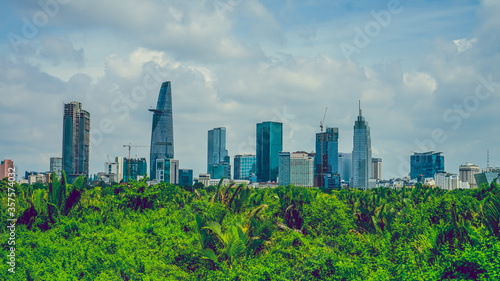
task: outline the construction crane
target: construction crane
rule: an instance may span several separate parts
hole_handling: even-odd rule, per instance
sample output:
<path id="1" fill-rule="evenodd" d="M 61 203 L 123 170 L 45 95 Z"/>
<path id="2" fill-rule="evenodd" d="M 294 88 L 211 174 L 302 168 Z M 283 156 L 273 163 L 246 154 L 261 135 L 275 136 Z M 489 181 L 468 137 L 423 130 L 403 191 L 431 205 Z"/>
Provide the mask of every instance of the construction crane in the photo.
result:
<path id="1" fill-rule="evenodd" d="M 323 132 L 324 124 L 324 123 L 326 116 L 327 110 L 328 108 L 326 107 L 324 114 L 324 116 L 322 120 L 323 121 L 320 121 L 321 134 Z"/>
<path id="2" fill-rule="evenodd" d="M 127 182 L 129 181 L 130 177 L 130 164 L 131 160 L 130 155 L 131 151 L 131 147 L 148 147 L 150 146 L 136 145 L 131 145 L 131 143 L 127 144 L 129 145 L 123 145 L 123 147 L 128 147 L 128 152 L 127 171 L 128 171 L 127 176 L 128 174 Z"/>
<path id="3" fill-rule="evenodd" d="M 318 184 L 320 185 L 322 182 L 324 185 L 323 161 L 324 163 L 323 154 L 323 150 L 324 134 L 323 132 L 325 119 L 326 117 L 327 110 L 328 108 L 326 107 L 322 121 L 320 121 L 320 127 L 321 131 L 320 136 L 321 145 L 320 164 L 320 179 Z"/>

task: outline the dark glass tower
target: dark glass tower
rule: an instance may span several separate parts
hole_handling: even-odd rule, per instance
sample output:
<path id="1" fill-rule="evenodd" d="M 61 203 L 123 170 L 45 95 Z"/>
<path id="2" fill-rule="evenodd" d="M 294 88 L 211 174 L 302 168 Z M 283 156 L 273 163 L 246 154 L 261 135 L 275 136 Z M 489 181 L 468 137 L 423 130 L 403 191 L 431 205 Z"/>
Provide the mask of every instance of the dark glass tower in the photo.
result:
<path id="1" fill-rule="evenodd" d="M 264 122 L 257 124 L 256 139 L 257 177 L 258 181 L 265 182 L 269 181 L 276 182 L 279 170 L 279 152 L 281 152 L 283 147 L 283 124 L 279 122 Z"/>
<path id="2" fill-rule="evenodd" d="M 66 173 L 68 182 L 72 183 L 78 176 L 83 175 L 88 179 L 89 169 L 90 127 L 90 114 L 81 108 L 81 103 L 77 102 L 72 102 L 64 105 L 63 130 L 62 168 Z"/>
<path id="3" fill-rule="evenodd" d="M 172 105 L 171 84 L 170 80 L 162 83 L 159 93 L 156 109 L 149 109 L 153 114 L 151 139 L 150 154 L 150 179 L 156 179 L 156 159 L 174 159 L 173 134 L 173 126 Z"/>
<path id="4" fill-rule="evenodd" d="M 351 185 L 353 187 L 367 189 L 369 186 L 368 182 L 371 177 L 372 173 L 372 152 L 371 147 L 370 128 L 368 123 L 362 115 L 361 107 L 359 110 L 359 115 L 356 121 L 354 126 L 353 147 L 353 181 Z"/>
<path id="5" fill-rule="evenodd" d="M 439 172 L 444 172 L 444 156 L 441 155 L 441 152 L 436 152 L 430 151 L 432 152 L 419 153 L 415 152 L 413 156 L 412 154 L 410 157 L 411 166 L 410 164 L 410 179 L 417 179 L 421 174 L 425 178 L 434 178 L 434 175 Z"/>
<path id="6" fill-rule="evenodd" d="M 326 128 L 326 132 L 318 133 L 316 135 L 316 146 L 315 169 L 315 186 L 320 187 L 333 187 L 333 181 L 330 181 L 330 186 L 326 186 L 325 177 L 337 175 L 339 171 L 338 166 L 338 146 L 339 132 L 338 128 Z"/>

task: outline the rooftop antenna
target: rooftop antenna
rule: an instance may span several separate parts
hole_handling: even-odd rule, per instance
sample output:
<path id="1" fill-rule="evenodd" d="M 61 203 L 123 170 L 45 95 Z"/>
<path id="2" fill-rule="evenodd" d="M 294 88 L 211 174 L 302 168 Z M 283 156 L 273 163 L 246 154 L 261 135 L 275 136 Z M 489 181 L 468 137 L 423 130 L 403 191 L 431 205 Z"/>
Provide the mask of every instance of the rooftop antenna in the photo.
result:
<path id="1" fill-rule="evenodd" d="M 487 151 L 487 168 L 491 167 L 490 166 L 489 155 L 489 148 Z"/>
<path id="2" fill-rule="evenodd" d="M 359 116 L 362 116 L 362 113 L 360 103 L 360 99 L 359 101 Z"/>

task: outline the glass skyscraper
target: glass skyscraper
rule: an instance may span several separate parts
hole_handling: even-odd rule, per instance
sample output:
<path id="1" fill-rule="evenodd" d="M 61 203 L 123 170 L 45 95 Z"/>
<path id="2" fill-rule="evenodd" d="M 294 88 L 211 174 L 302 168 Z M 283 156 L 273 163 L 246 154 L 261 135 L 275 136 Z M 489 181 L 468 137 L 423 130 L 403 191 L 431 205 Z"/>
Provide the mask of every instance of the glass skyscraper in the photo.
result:
<path id="1" fill-rule="evenodd" d="M 230 159 L 226 147 L 226 128 L 220 127 L 208 131 L 208 137 L 207 160 L 207 171 L 213 179 L 219 179 L 223 177 L 230 179 L 231 175 Z"/>
<path id="2" fill-rule="evenodd" d="M 339 153 L 338 165 L 339 169 L 340 178 L 348 185 L 352 177 L 352 153 Z"/>
<path id="3" fill-rule="evenodd" d="M 368 123 L 362 115 L 361 107 L 359 109 L 359 115 L 356 121 L 354 126 L 353 147 L 353 151 L 352 155 L 353 159 L 353 180 L 351 187 L 367 189 L 369 188 L 369 180 L 372 174 L 372 152 L 371 147 L 370 128 Z"/>
<path id="4" fill-rule="evenodd" d="M 145 176 L 147 172 L 147 163 L 146 158 L 134 159 L 135 158 L 130 159 L 130 163 L 129 164 L 129 159 L 125 157 L 124 159 L 123 157 L 123 180 L 124 182 L 128 182 L 132 180 L 137 180 L 141 176 Z M 129 176 L 128 172 L 130 168 L 130 174 Z"/>
<path id="5" fill-rule="evenodd" d="M 338 144 L 339 132 L 338 128 L 326 128 L 326 132 L 318 133 L 316 135 L 316 150 L 315 165 L 314 169 L 315 173 L 315 186 L 320 187 L 325 187 L 325 183 L 325 179 L 328 175 L 333 176 L 338 174 Z M 331 180 L 330 182 L 332 185 L 333 183 Z M 326 186 L 327 187 L 334 187 L 332 186 Z"/>
<path id="6" fill-rule="evenodd" d="M 156 179 L 156 159 L 174 159 L 173 132 L 172 100 L 171 87 L 171 81 L 167 81 L 162 83 L 159 93 L 156 109 L 149 109 L 153 114 L 151 139 L 150 154 L 150 179 Z"/>
<path id="7" fill-rule="evenodd" d="M 416 153 L 410 156 L 410 179 L 417 179 L 421 174 L 425 178 L 434 178 L 434 175 L 439 172 L 444 172 L 444 156 L 441 155 L 441 152 L 435 152 L 431 151 L 431 152 L 420 153 Z"/>
<path id="8" fill-rule="evenodd" d="M 279 122 L 268 122 L 257 123 L 256 138 L 256 146 L 257 168 L 257 179 L 261 182 L 267 182 L 269 181 L 276 182 L 278 177 L 279 163 L 279 152 L 281 152 L 283 148 L 283 124 Z"/>
<path id="9" fill-rule="evenodd" d="M 235 155 L 234 158 L 234 175 L 233 175 L 235 180 L 249 180 L 251 176 L 255 176 L 256 172 L 256 155 L 246 154 L 244 155 Z"/>
<path id="10" fill-rule="evenodd" d="M 279 168 L 278 181 L 279 185 L 284 186 L 286 186 L 290 184 L 290 163 L 291 161 L 290 156 L 290 152 L 279 152 Z"/>
<path id="11" fill-rule="evenodd" d="M 89 171 L 90 132 L 90 115 L 87 111 L 83 110 L 80 102 L 72 102 L 64 105 L 63 130 L 62 168 L 66 173 L 68 182 L 72 183 L 78 176 L 83 175 L 88 179 Z"/>

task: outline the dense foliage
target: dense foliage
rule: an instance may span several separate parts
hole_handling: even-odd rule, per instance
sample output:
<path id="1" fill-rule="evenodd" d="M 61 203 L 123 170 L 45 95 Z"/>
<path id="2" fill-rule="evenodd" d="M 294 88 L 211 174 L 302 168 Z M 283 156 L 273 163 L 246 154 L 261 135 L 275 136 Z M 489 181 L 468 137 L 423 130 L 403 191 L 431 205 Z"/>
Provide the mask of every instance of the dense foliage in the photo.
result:
<path id="1" fill-rule="evenodd" d="M 383 188 L 368 190 L 325 190 L 290 186 L 271 189 L 253 189 L 243 186 L 220 186 L 194 189 L 165 184 L 148 187 L 145 181 L 107 187 L 86 188 L 81 177 L 72 185 L 54 175 L 49 186 L 15 185 L 18 222 L 16 228 L 16 274 L 7 271 L 8 231 L 2 227 L 1 234 L 3 248 L 0 267 L 0 280 L 303 280 L 438 280 L 455 279 L 500 280 L 500 187 L 494 184 L 476 189 L 447 191 L 420 185 L 399 190 Z M 0 181 L 1 198 L 0 219 L 7 222 L 7 180 Z"/>

